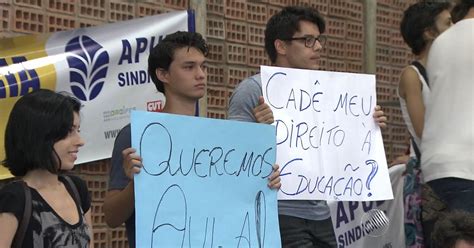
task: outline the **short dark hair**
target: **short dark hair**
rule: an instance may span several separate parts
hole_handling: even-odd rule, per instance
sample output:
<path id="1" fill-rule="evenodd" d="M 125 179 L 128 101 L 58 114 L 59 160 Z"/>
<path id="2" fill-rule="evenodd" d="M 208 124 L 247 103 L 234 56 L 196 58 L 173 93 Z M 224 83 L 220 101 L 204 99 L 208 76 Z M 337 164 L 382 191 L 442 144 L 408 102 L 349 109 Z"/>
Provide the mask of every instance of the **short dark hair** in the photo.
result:
<path id="1" fill-rule="evenodd" d="M 457 241 L 463 240 L 471 244 L 474 244 L 474 214 L 460 211 L 453 212 L 447 213 L 441 215 L 438 221 L 435 223 L 432 235 L 433 243 L 437 245 L 434 247 L 453 248 Z"/>
<path id="2" fill-rule="evenodd" d="M 424 33 L 427 29 L 435 26 L 436 17 L 445 10 L 449 10 L 450 4 L 446 2 L 437 2 L 423 1 L 414 4 L 407 8 L 404 12 L 402 20 L 400 26 L 400 31 L 404 40 L 411 49 L 413 54 L 418 55 L 426 48 L 427 42 L 424 37 Z"/>
<path id="3" fill-rule="evenodd" d="M 300 28 L 300 21 L 308 21 L 315 24 L 318 27 L 321 34 L 325 32 L 325 23 L 324 19 L 317 10 L 311 7 L 287 6 L 277 13 L 272 16 L 269 20 L 266 25 L 265 34 L 265 49 L 272 63 L 276 63 L 277 54 L 276 49 L 274 45 L 275 40 L 279 39 L 283 40 L 291 38 Z"/>
<path id="4" fill-rule="evenodd" d="M 156 69 L 160 68 L 167 71 L 174 58 L 174 54 L 177 49 L 185 47 L 191 48 L 192 47 L 202 52 L 205 57 L 208 53 L 208 48 L 206 42 L 203 38 L 201 34 L 197 33 L 182 31 L 178 31 L 168 35 L 161 41 L 151 50 L 148 60 L 148 72 L 158 91 L 164 93 L 165 91 L 164 87 L 164 83 L 157 78 L 156 73 Z"/>
<path id="5" fill-rule="evenodd" d="M 474 0 L 462 0 L 452 9 L 451 13 L 453 22 L 455 23 L 461 20 L 465 17 L 469 10 L 469 9 L 474 7 Z"/>
<path id="6" fill-rule="evenodd" d="M 15 176 L 24 176 L 28 171 L 36 169 L 45 169 L 53 173 L 57 174 L 61 166 L 61 162 L 57 154 L 54 150 L 54 144 L 67 136 L 73 125 L 74 117 L 74 112 L 79 113 L 81 107 L 81 103 L 73 97 L 45 89 L 39 89 L 39 90 L 29 93 L 20 98 L 15 104 L 11 112 L 6 126 L 4 146 L 5 148 L 5 160 L 1 163 Z"/>

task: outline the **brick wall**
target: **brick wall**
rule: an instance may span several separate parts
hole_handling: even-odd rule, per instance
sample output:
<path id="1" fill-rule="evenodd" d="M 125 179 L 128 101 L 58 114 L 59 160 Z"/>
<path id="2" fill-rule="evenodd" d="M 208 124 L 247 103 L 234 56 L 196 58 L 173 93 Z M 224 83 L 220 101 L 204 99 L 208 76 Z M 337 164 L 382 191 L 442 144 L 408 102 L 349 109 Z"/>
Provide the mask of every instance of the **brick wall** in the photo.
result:
<path id="1" fill-rule="evenodd" d="M 258 72 L 260 65 L 268 65 L 269 61 L 263 49 L 263 41 L 265 24 L 269 17 L 286 5 L 293 4 L 314 6 L 323 14 L 327 21 L 327 34 L 329 38 L 325 49 L 322 53 L 322 69 L 337 71 L 362 72 L 364 32 L 363 20 L 364 14 L 361 0 L 268 0 L 254 1 L 232 0 L 207 0 L 206 5 L 207 9 L 206 34 L 210 50 L 208 58 L 210 62 L 208 73 L 208 102 L 207 116 L 213 118 L 226 118 L 229 98 L 239 81 Z M 57 0 L 1 0 L 0 5 L 0 37 L 9 37 L 27 34 L 36 34 L 98 25 L 188 8 L 188 1 L 174 0 Z M 396 90 L 401 69 L 410 62 L 412 58 L 399 33 L 399 24 L 403 11 L 416 0 L 377 0 L 377 53 L 376 57 L 377 67 L 376 77 L 377 81 L 378 102 L 382 105 L 389 118 L 387 129 L 383 130 L 383 136 L 388 160 L 402 153 L 407 148 L 408 136 L 400 111 Z M 109 159 L 78 165 L 74 173 L 79 175 L 86 181 L 92 196 L 92 217 L 94 224 L 95 247 L 128 247 L 124 226 L 110 230 L 105 224 L 102 206 L 107 187 L 107 177 L 110 164 Z"/>
<path id="2" fill-rule="evenodd" d="M 378 0 L 376 18 L 377 25 L 376 32 L 377 45 L 376 62 L 376 71 L 378 103 L 383 106 L 383 109 L 388 117 L 388 127 L 383 132 L 384 145 L 386 154 L 389 161 L 393 160 L 396 156 L 403 154 L 407 149 L 409 142 L 409 135 L 402 117 L 397 94 L 397 89 L 400 75 L 402 68 L 409 64 L 415 58 L 413 58 L 409 49 L 404 42 L 399 31 L 400 23 L 403 15 L 403 11 L 417 1 L 413 0 Z"/>

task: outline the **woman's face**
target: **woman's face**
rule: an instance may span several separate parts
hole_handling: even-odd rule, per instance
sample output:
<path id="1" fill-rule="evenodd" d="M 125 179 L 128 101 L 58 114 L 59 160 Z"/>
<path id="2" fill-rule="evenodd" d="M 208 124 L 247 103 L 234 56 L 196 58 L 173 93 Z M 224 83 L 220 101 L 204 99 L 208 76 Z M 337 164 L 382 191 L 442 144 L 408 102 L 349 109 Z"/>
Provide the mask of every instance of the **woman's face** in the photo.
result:
<path id="1" fill-rule="evenodd" d="M 450 27 L 453 23 L 452 21 L 450 12 L 448 10 L 444 10 L 436 17 L 435 22 L 435 29 L 437 30 L 438 34 L 438 35 L 442 33 Z"/>
<path id="2" fill-rule="evenodd" d="M 60 166 L 61 166 L 60 170 L 71 170 L 74 166 L 74 162 L 76 161 L 78 152 L 80 147 L 84 145 L 84 141 L 80 135 L 80 118 L 78 113 L 74 112 L 74 117 L 73 124 L 66 137 L 56 142 L 53 147 L 57 154 L 60 160 Z"/>

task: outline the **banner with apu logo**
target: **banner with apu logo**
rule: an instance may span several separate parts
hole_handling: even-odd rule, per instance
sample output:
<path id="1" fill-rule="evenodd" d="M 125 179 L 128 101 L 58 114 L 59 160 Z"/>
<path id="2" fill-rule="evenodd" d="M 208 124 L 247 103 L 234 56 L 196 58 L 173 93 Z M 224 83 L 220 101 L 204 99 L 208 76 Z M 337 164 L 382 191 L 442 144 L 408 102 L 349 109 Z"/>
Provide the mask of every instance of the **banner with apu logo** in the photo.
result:
<path id="1" fill-rule="evenodd" d="M 121 128 L 128 123 L 131 110 L 159 111 L 164 103 L 164 96 L 157 91 L 147 72 L 148 54 L 166 35 L 179 30 L 187 30 L 194 31 L 194 16 L 192 11 L 178 11 L 149 17 L 95 27 L 78 29 L 42 35 L 21 36 L 12 38 L 0 39 L 0 141 L 0 160 L 4 160 L 4 133 L 9 114 L 14 104 L 22 95 L 40 88 L 45 88 L 70 93 L 82 101 L 83 107 L 81 113 L 81 133 L 87 144 L 81 149 L 77 164 L 110 157 L 114 140 Z M 0 165 L 0 179 L 11 177 L 8 171 Z"/>
<path id="2" fill-rule="evenodd" d="M 405 237 L 404 214 L 403 192 L 404 172 L 406 167 L 403 163 L 389 168 L 389 174 L 394 196 L 393 200 L 377 201 L 328 201 L 331 214 L 331 218 L 335 232 L 338 248 L 360 248 L 364 247 L 377 248 L 399 248 L 406 247 L 405 242 Z"/>

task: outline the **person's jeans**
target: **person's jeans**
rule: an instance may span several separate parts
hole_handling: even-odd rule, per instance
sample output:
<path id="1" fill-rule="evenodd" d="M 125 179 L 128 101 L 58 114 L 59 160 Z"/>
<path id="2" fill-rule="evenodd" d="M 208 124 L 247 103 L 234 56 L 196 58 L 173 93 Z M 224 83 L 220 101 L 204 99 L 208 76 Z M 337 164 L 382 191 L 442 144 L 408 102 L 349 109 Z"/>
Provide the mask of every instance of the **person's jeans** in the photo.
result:
<path id="1" fill-rule="evenodd" d="M 472 213 L 474 213 L 474 181 L 458 178 L 445 178 L 433 180 L 428 182 L 428 184 L 439 198 L 447 205 L 449 211 L 460 210 Z"/>
<path id="2" fill-rule="evenodd" d="M 330 248 L 337 247 L 337 244 L 331 220 L 330 218 L 320 221 L 310 220 L 284 215 L 279 215 L 280 234 L 281 236 L 283 248 Z"/>

